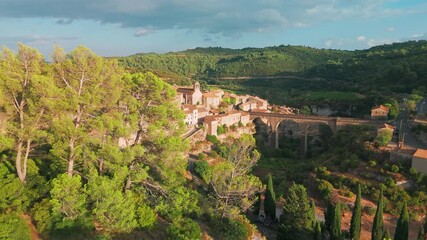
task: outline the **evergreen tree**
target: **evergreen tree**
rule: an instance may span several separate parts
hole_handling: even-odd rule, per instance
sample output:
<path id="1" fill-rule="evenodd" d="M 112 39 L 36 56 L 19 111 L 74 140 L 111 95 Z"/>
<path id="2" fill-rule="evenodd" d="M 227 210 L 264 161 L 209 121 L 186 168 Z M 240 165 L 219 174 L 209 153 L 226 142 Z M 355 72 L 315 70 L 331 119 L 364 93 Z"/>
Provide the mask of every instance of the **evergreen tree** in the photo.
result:
<path id="1" fill-rule="evenodd" d="M 328 202 L 328 204 L 324 215 L 325 217 L 325 227 L 328 232 L 331 233 L 331 227 L 333 222 L 334 212 L 334 204 L 333 206 L 332 202 Z"/>
<path id="2" fill-rule="evenodd" d="M 383 188 L 381 187 L 380 195 L 378 201 L 377 208 L 373 223 L 371 235 L 371 240 L 381 240 L 383 235 L 383 210 Z"/>
<path id="3" fill-rule="evenodd" d="M 390 233 L 388 228 L 387 227 L 383 234 L 382 240 L 392 240 Z"/>
<path id="4" fill-rule="evenodd" d="M 361 190 L 360 185 L 358 185 L 357 194 L 357 196 L 354 205 L 351 221 L 350 230 L 350 235 L 351 239 L 356 240 L 360 240 L 361 222 L 362 211 L 361 202 Z"/>
<path id="5" fill-rule="evenodd" d="M 341 204 L 339 203 L 337 203 L 334 208 L 333 215 L 333 219 L 331 227 L 331 240 L 340 240 L 341 238 Z"/>
<path id="6" fill-rule="evenodd" d="M 425 234 L 426 234 L 423 226 L 420 226 L 417 237 L 417 240 L 425 240 Z"/>
<path id="7" fill-rule="evenodd" d="M 314 230 L 315 228 L 317 223 L 316 216 L 316 208 L 315 204 L 314 199 L 311 200 L 310 211 L 310 218 L 311 218 L 310 220 L 312 224 Z"/>
<path id="8" fill-rule="evenodd" d="M 306 189 L 303 185 L 293 184 L 288 190 L 286 194 L 285 204 L 283 208 L 283 214 L 281 219 L 281 223 L 279 226 L 277 239 L 312 239 L 313 235 L 313 226 L 311 221 L 310 210 L 310 203 L 307 196 Z"/>
<path id="9" fill-rule="evenodd" d="M 271 174 L 268 174 L 268 179 L 267 188 L 265 196 L 265 209 L 266 215 L 270 217 L 273 221 L 275 219 L 276 205 L 276 200 L 275 193 L 273 187 L 272 177 Z"/>
<path id="10" fill-rule="evenodd" d="M 395 229 L 394 239 L 397 240 L 406 240 L 408 239 L 409 229 L 409 217 L 407 209 L 407 205 L 406 202 L 405 202 L 402 208 L 399 219 L 397 223 L 396 230 Z"/>
<path id="11" fill-rule="evenodd" d="M 322 240 L 322 232 L 321 225 L 319 221 L 316 221 L 315 231 L 314 238 L 316 240 Z"/>

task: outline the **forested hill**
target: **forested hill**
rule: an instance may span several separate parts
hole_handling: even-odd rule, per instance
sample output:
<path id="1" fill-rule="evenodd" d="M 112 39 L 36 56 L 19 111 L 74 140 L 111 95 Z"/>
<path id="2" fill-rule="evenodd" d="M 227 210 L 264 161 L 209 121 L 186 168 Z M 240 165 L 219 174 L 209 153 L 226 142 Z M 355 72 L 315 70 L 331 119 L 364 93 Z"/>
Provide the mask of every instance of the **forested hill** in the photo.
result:
<path id="1" fill-rule="evenodd" d="M 192 49 L 180 52 L 174 52 L 163 54 L 156 54 L 152 53 L 144 54 L 138 54 L 127 57 L 119 58 L 119 62 L 125 67 L 132 71 L 151 71 L 163 77 L 169 78 L 180 77 L 192 77 L 196 75 L 200 77 L 230 77 L 253 76 L 274 76 L 289 73 L 300 73 L 319 65 L 325 64 L 329 61 L 337 61 L 352 57 L 352 52 L 339 50 L 329 50 L 298 46 L 282 46 L 277 47 L 257 48 L 246 48 L 237 50 L 217 47 L 213 48 L 200 48 Z"/>
<path id="2" fill-rule="evenodd" d="M 260 48 L 246 48 L 237 50 L 222 48 L 198 48 L 184 51 L 161 54 L 147 53 L 118 58 L 120 63 L 129 70 L 134 72 L 151 71 L 165 78 L 169 78 L 174 80 L 191 78 L 204 79 L 216 79 L 247 76 L 254 77 L 293 75 L 315 77 L 339 81 L 337 87 L 344 90 L 349 90 L 373 87 L 380 87 L 391 83 L 391 91 L 406 91 L 421 85 L 427 85 L 427 41 L 408 41 L 410 42 L 398 43 L 374 47 L 366 50 L 347 51 L 341 50 L 322 49 L 300 46 L 283 46 Z"/>

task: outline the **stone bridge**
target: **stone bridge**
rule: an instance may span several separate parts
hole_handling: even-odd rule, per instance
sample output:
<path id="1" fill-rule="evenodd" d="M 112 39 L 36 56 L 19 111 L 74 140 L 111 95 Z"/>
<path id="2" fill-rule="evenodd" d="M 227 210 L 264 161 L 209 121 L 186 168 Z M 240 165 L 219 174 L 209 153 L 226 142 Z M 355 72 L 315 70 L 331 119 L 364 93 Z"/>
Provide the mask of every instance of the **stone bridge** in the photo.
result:
<path id="1" fill-rule="evenodd" d="M 279 147 L 279 133 L 278 128 L 281 122 L 289 120 L 293 121 L 298 124 L 299 130 L 300 128 L 305 135 L 305 151 L 307 147 L 307 131 L 311 124 L 318 123 L 324 124 L 330 127 L 334 135 L 338 129 L 339 130 L 346 126 L 351 125 L 366 125 L 371 126 L 378 127 L 384 123 L 384 121 L 376 120 L 369 120 L 350 118 L 334 117 L 320 116 L 316 116 L 288 114 L 272 113 L 260 112 L 252 111 L 254 112 L 249 112 L 250 116 L 250 120 L 252 121 L 258 118 L 264 123 L 270 127 L 271 127 L 271 132 L 274 136 L 274 147 L 277 148 Z"/>

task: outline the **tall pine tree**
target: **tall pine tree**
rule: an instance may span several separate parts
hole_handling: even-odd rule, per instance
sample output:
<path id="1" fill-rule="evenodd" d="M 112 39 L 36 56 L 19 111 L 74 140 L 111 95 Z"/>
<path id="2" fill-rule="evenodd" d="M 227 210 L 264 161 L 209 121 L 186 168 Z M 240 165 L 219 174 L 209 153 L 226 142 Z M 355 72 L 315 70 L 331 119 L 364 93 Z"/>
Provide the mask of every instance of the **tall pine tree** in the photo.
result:
<path id="1" fill-rule="evenodd" d="M 392 240 L 390 233 L 388 228 L 387 227 L 383 234 L 382 240 Z"/>
<path id="2" fill-rule="evenodd" d="M 267 216 L 268 216 L 273 220 L 275 219 L 276 205 L 276 200 L 275 193 L 273 187 L 273 183 L 271 174 L 268 174 L 268 180 L 266 193 L 265 198 L 265 211 Z"/>
<path id="3" fill-rule="evenodd" d="M 333 206 L 332 202 L 328 202 L 328 204 L 324 215 L 325 221 L 325 226 L 326 230 L 330 233 L 334 215 L 334 204 Z"/>
<path id="4" fill-rule="evenodd" d="M 402 208 L 399 219 L 397 223 L 396 230 L 394 235 L 394 239 L 397 240 L 408 240 L 409 228 L 409 217 L 407 209 L 407 205 L 406 202 L 405 202 Z"/>
<path id="5" fill-rule="evenodd" d="M 331 226 L 331 240 L 340 240 L 341 238 L 341 204 L 339 203 L 337 203 L 334 208 L 332 225 Z"/>
<path id="6" fill-rule="evenodd" d="M 313 228 L 314 230 L 316 227 L 317 222 L 316 217 L 316 208 L 314 200 L 312 198 L 310 208 L 310 216 Z"/>
<path id="7" fill-rule="evenodd" d="M 357 194 L 357 195 L 354 206 L 351 220 L 350 231 L 350 235 L 351 239 L 356 240 L 360 240 L 361 222 L 362 211 L 361 202 L 361 190 L 360 185 L 358 185 Z"/>
<path id="8" fill-rule="evenodd" d="M 383 218 L 383 189 L 381 186 L 381 189 L 376 212 L 373 223 L 371 235 L 371 240 L 382 240 L 383 234 L 383 225 L 384 227 Z"/>
<path id="9" fill-rule="evenodd" d="M 314 239 L 317 240 L 322 240 L 322 232 L 321 225 L 319 221 L 316 221 L 314 236 Z"/>

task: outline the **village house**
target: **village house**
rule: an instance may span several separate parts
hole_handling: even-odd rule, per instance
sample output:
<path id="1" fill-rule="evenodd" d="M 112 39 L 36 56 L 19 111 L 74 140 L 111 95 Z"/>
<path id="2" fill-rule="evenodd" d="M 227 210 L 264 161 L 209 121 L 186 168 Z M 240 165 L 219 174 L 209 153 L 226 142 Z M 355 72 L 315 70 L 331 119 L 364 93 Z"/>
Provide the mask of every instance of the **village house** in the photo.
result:
<path id="1" fill-rule="evenodd" d="M 216 109 L 218 108 L 220 104 L 222 99 L 222 95 L 220 93 L 216 92 L 205 92 L 207 93 L 203 93 L 203 104 L 206 108 L 211 109 Z"/>
<path id="2" fill-rule="evenodd" d="M 250 117 L 248 113 L 246 112 L 239 111 L 235 110 L 230 112 L 226 114 L 222 114 L 210 116 L 206 116 L 204 120 L 204 124 L 207 130 L 207 134 L 210 135 L 217 135 L 217 132 L 218 126 L 222 126 L 224 125 L 228 127 L 239 124 L 239 122 L 243 125 L 247 125 L 250 121 Z"/>
<path id="3" fill-rule="evenodd" d="M 185 116 L 184 121 L 186 125 L 191 126 L 197 125 L 198 121 L 198 111 L 197 107 L 190 104 L 184 104 L 183 106 L 182 104 L 182 109 L 184 112 Z"/>
<path id="4" fill-rule="evenodd" d="M 427 150 L 425 149 L 417 149 L 415 153 L 413 154 L 412 159 L 412 168 L 416 169 L 416 171 L 421 173 L 427 176 Z"/>
<path id="5" fill-rule="evenodd" d="M 389 108 L 383 105 L 379 105 L 381 106 L 376 106 L 371 109 L 371 119 L 375 119 L 384 120 L 388 118 Z"/>
<path id="6" fill-rule="evenodd" d="M 177 95 L 177 101 L 181 104 L 186 104 L 197 105 L 202 104 L 202 98 L 203 94 L 200 90 L 200 84 L 197 82 L 195 82 L 192 87 L 176 87 Z"/>
<path id="7" fill-rule="evenodd" d="M 238 106 L 240 110 L 245 111 L 250 111 L 256 109 L 257 109 L 258 104 L 257 103 L 257 102 L 249 100 L 250 101 L 248 101 L 244 103 L 239 104 Z"/>

